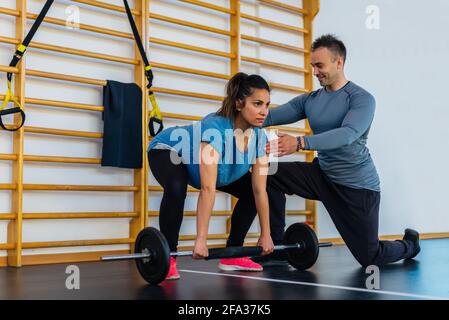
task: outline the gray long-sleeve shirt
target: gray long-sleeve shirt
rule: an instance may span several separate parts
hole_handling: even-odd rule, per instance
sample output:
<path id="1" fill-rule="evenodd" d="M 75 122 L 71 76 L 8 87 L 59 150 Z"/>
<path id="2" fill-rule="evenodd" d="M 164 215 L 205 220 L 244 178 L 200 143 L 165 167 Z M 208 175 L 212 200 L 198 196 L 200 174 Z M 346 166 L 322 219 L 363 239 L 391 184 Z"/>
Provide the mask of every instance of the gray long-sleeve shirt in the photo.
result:
<path id="1" fill-rule="evenodd" d="M 320 165 L 325 174 L 334 182 L 341 185 L 357 189 L 367 189 L 380 192 L 380 183 L 376 168 L 366 145 L 369 131 L 375 112 L 375 98 L 365 90 L 349 81 L 345 86 L 334 92 L 327 91 L 323 88 L 294 98 L 289 102 L 271 110 L 263 126 L 289 124 L 307 118 L 314 134 L 305 138 L 305 150 L 317 150 Z"/>

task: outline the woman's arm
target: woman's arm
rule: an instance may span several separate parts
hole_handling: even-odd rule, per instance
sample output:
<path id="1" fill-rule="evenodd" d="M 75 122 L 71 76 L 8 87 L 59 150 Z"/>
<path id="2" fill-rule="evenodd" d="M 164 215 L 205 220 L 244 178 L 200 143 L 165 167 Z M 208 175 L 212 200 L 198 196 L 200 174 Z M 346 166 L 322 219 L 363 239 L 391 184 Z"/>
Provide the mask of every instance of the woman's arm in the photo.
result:
<path id="1" fill-rule="evenodd" d="M 200 150 L 200 180 L 201 186 L 197 206 L 197 234 L 193 258 L 203 258 L 208 255 L 207 248 L 207 239 L 210 216 L 214 206 L 216 190 L 216 185 L 218 166 L 219 154 L 210 144 L 202 142 Z"/>
<path id="2" fill-rule="evenodd" d="M 267 179 L 268 171 L 268 157 L 267 155 L 257 158 L 256 163 L 253 165 L 251 179 L 252 177 L 252 187 L 259 219 L 260 226 L 261 232 L 258 244 L 264 248 L 264 255 L 273 251 L 273 243 L 271 237 L 270 225 L 269 220 L 269 203 L 268 196 L 266 190 Z"/>

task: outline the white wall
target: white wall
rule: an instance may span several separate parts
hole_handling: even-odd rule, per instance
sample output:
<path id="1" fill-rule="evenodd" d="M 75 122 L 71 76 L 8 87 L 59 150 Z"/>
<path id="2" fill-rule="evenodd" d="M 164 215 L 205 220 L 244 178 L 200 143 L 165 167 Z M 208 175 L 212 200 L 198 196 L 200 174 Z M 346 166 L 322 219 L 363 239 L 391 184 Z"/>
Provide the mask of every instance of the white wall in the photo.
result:
<path id="1" fill-rule="evenodd" d="M 348 78 L 368 90 L 376 97 L 377 109 L 368 144 L 380 176 L 382 193 L 380 219 L 380 234 L 402 234 L 404 227 L 413 227 L 422 232 L 449 232 L 449 217 L 447 203 L 447 190 L 449 154 L 447 138 L 449 134 L 449 110 L 447 106 L 447 83 L 449 47 L 449 40 L 445 33 L 449 26 L 449 2 L 444 0 L 433 0 L 426 3 L 416 0 L 321 0 L 321 9 L 315 21 L 313 34 L 335 33 L 345 42 L 348 52 L 346 71 Z M 319 233 L 320 237 L 338 237 L 337 233 L 324 208 L 320 204 Z M 380 29 L 375 30 L 366 28 L 366 20 L 372 15 L 365 13 L 369 5 L 377 5 L 380 15 Z"/>

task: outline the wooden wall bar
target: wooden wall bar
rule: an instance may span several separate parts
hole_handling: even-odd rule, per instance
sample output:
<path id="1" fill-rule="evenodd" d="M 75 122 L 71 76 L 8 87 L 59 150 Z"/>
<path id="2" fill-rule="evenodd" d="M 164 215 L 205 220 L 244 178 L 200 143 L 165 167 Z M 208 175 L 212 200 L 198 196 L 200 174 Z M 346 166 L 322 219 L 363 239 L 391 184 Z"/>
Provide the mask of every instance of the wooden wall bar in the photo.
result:
<path id="1" fill-rule="evenodd" d="M 67 255 L 55 255 L 51 259 L 48 255 L 23 257 L 22 249 L 54 248 L 61 247 L 127 244 L 132 245 L 137 234 L 148 222 L 149 217 L 158 217 L 158 212 L 148 210 L 148 195 L 152 192 L 161 193 L 162 187 L 148 185 L 149 168 L 146 159 L 146 148 L 151 138 L 147 134 L 146 129 L 142 131 L 144 167 L 134 171 L 133 186 L 86 185 L 23 184 L 23 170 L 25 162 L 60 163 L 68 164 L 99 165 L 102 159 L 90 158 L 24 154 L 23 145 L 27 134 L 53 135 L 86 139 L 102 139 L 103 133 L 26 126 L 13 134 L 13 154 L 0 154 L 0 161 L 12 161 L 13 179 L 11 183 L 0 184 L 0 190 L 10 190 L 12 194 L 12 213 L 0 213 L 0 220 L 9 220 L 7 242 L 0 245 L 0 250 L 8 250 L 7 265 L 18 267 L 22 265 L 22 257 L 29 263 L 48 263 L 62 261 L 67 261 Z M 241 62 L 271 67 L 304 74 L 305 80 L 305 88 L 277 83 L 270 83 L 272 88 L 298 94 L 306 93 L 313 89 L 309 47 L 311 43 L 313 19 L 318 11 L 318 0 L 304 0 L 304 9 L 272 0 L 259 0 L 260 3 L 303 16 L 304 24 L 303 28 L 273 21 L 241 12 L 240 0 L 231 0 L 228 8 L 196 0 L 179 0 L 186 5 L 211 10 L 229 15 L 230 29 L 226 30 L 150 12 L 151 0 L 135 0 L 136 7 L 132 10 L 140 33 L 146 48 L 154 44 L 204 54 L 222 59 L 229 59 L 230 65 L 229 73 L 225 74 L 171 65 L 155 61 L 150 61 L 154 69 L 166 70 L 224 80 L 228 80 L 232 75 L 241 70 Z M 52 219 L 85 219 L 88 218 L 130 218 L 129 238 L 27 242 L 22 241 L 22 220 Z M 23 191 L 41 191 L 126 192 L 133 194 L 133 209 L 129 212 L 23 212 Z M 103 106 L 28 97 L 24 96 L 26 76 L 57 80 L 103 87 L 107 80 L 83 77 L 26 68 L 26 57 L 16 68 L 0 64 L 0 72 L 11 72 L 15 74 L 15 87 L 14 93 L 24 106 L 30 105 L 100 112 L 104 110 Z M 148 25 L 155 21 L 160 21 L 181 27 L 204 31 L 220 37 L 230 37 L 230 46 L 228 52 L 157 38 L 148 33 Z M 30 44 L 30 52 L 34 49 L 125 64 L 134 67 L 134 80 L 143 90 L 146 86 L 143 65 L 137 49 L 133 57 L 121 57 L 105 53 L 58 46 L 34 41 Z M 241 41 L 251 42 L 304 55 L 304 68 L 288 65 L 274 59 L 270 61 L 241 55 Z M 304 49 L 273 40 L 242 34 L 240 26 L 243 20 L 285 31 L 301 33 L 304 37 Z M 0 36 L 0 42 L 16 46 L 20 44 L 25 35 L 26 22 L 37 19 L 37 14 L 27 12 L 27 0 L 17 0 L 16 9 L 0 7 L 0 15 L 7 15 L 16 18 L 16 37 Z M 222 102 L 223 96 L 153 86 L 154 93 Z M 80 23 L 79 29 L 97 34 L 115 37 L 128 41 L 133 39 L 132 33 Z M 304 216 L 311 225 L 316 227 L 316 205 L 314 201 L 306 201 L 306 210 L 291 210 L 286 213 L 290 216 Z M 72 0 L 72 2 L 121 13 L 125 12 L 123 7 L 93 0 Z M 295 128 L 284 126 L 269 127 L 293 134 L 312 134 L 309 124 L 304 128 Z M 179 120 L 198 121 L 202 117 L 164 112 L 164 117 Z M 144 98 L 142 127 L 147 129 L 149 109 L 148 101 Z M 49 25 L 64 26 L 65 20 L 46 16 L 44 23 Z M 230 226 L 228 221 L 226 234 L 210 234 L 209 240 L 223 240 L 227 238 Z M 232 210 L 220 210 L 212 212 L 214 217 L 230 217 Z M 303 151 L 307 161 L 312 161 L 315 152 Z M 194 240 L 195 235 L 185 235 L 180 237 L 181 242 Z M 185 216 L 194 217 L 196 211 L 185 211 Z M 258 234 L 252 233 L 247 238 L 256 238 Z M 188 188 L 188 192 L 199 192 L 194 188 Z M 0 95 L 0 100 L 4 99 L 5 95 Z M 86 257 L 96 256 L 86 253 Z M 185 250 L 191 246 L 183 246 Z M 215 244 L 210 247 L 221 246 Z"/>

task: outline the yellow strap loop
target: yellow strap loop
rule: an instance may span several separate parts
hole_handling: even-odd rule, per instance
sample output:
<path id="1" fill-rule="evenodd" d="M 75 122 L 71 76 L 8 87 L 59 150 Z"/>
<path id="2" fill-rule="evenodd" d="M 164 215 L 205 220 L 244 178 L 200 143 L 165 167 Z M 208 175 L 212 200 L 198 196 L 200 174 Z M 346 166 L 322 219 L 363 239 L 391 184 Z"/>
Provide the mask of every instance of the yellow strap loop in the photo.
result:
<path id="1" fill-rule="evenodd" d="M 0 110 L 4 110 L 7 105 L 10 101 L 13 101 L 13 103 L 22 109 L 23 109 L 19 101 L 13 96 L 11 87 L 11 83 L 9 80 L 7 83 L 7 90 L 4 101 L 3 102 L 0 108 Z"/>
<path id="2" fill-rule="evenodd" d="M 149 96 L 152 106 L 152 110 L 150 113 L 150 118 L 156 117 L 157 118 L 162 120 L 162 114 L 158 105 L 155 98 L 154 94 L 150 94 Z"/>
<path id="3" fill-rule="evenodd" d="M 21 104 L 20 103 L 14 96 L 12 92 L 11 83 L 10 81 L 7 81 L 7 90 L 4 101 L 3 102 L 0 108 L 0 110 L 4 110 L 10 101 L 13 101 L 14 105 L 15 105 L 23 109 Z M 27 46 L 21 44 L 17 47 L 17 51 L 18 51 L 22 53 L 26 52 Z"/>

